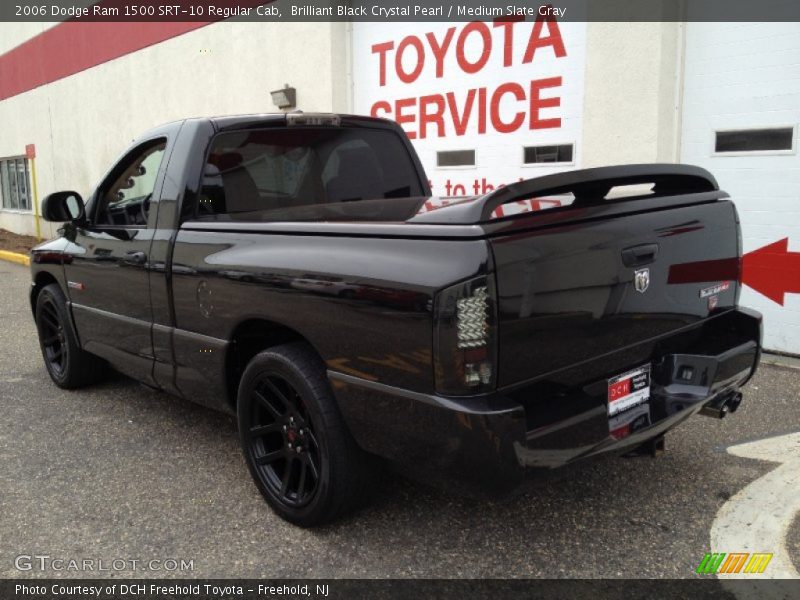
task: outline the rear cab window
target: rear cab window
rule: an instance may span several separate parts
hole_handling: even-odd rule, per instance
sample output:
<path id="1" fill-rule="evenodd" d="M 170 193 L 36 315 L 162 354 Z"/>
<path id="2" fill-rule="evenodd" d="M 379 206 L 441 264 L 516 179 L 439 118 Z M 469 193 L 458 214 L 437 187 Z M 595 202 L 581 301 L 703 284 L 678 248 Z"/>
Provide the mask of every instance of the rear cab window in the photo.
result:
<path id="1" fill-rule="evenodd" d="M 220 133 L 213 139 L 204 169 L 196 216 L 201 221 L 311 221 L 366 220 L 399 221 L 414 215 L 424 193 L 419 174 L 405 143 L 398 134 L 390 130 L 338 127 L 282 127 Z"/>

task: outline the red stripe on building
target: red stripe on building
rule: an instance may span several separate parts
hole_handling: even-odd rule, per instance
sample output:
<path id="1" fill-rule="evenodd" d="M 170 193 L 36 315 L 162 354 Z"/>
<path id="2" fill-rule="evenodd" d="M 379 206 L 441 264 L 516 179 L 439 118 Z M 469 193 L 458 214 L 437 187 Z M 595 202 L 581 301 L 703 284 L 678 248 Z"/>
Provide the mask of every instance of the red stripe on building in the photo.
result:
<path id="1" fill-rule="evenodd" d="M 177 21 L 117 22 L 82 20 L 65 21 L 47 30 L 0 56 L 0 100 L 6 99 L 175 37 L 221 20 L 222 18 L 202 21 Z M 248 7 L 269 4 L 269 0 L 241 0 L 237 6 Z M 122 4 L 117 0 L 107 0 L 97 4 L 112 6 Z M 183 0 L 178 0 L 172 3 L 178 5 L 186 4 Z M 223 6 L 227 4 L 224 0 L 218 3 Z"/>
<path id="2" fill-rule="evenodd" d="M 56 25 L 8 52 L 0 56 L 0 101 L 126 55 L 209 24 L 208 22 L 145 22 L 135 23 L 113 22 L 79 22 L 71 21 Z"/>

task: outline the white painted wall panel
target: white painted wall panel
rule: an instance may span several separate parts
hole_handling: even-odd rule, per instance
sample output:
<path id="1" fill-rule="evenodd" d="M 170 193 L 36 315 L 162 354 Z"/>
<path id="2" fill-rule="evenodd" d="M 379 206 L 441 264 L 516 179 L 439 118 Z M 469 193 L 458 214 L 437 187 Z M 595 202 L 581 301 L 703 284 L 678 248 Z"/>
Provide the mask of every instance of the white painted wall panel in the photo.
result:
<path id="1" fill-rule="evenodd" d="M 722 188 L 729 192 L 736 203 L 741 217 L 745 254 L 787 237 L 789 253 L 800 253 L 800 160 L 797 137 L 800 120 L 800 23 L 689 23 L 686 30 L 685 69 L 681 158 L 685 162 L 701 165 L 715 174 Z M 800 354 L 800 293 L 786 293 L 782 305 L 745 285 L 741 298 L 742 304 L 761 310 L 765 317 L 765 347 L 772 350 Z M 793 152 L 737 156 L 714 155 L 714 135 L 716 130 L 772 127 L 791 126 L 795 128 L 795 146 Z M 787 268 L 774 274 L 774 278 L 788 289 L 800 289 L 800 254 L 788 264 L 795 265 L 797 270 Z"/>
<path id="2" fill-rule="evenodd" d="M 87 194 L 128 144 L 143 131 L 170 121 L 188 117 L 277 111 L 268 93 L 288 83 L 297 88 L 298 107 L 308 111 L 346 111 L 346 81 L 340 65 L 346 49 L 346 24 L 340 23 L 252 23 L 226 21 L 206 26 L 0 102 L 0 157 L 23 155 L 27 143 L 37 144 L 39 197 L 59 189 L 73 189 Z M 35 231 L 32 215 L 0 211 L 0 227 L 30 235 Z M 0 23 L 0 39 L 6 29 L 16 25 Z M 38 34 L 42 27 L 27 28 L 28 35 Z M 44 234 L 48 236 L 53 228 L 44 224 Z"/>
<path id="3" fill-rule="evenodd" d="M 586 54 L 586 23 L 561 23 L 557 24 L 566 55 L 558 57 L 552 46 L 538 49 L 529 63 L 523 61 L 535 25 L 531 21 L 514 24 L 511 47 L 511 66 L 505 66 L 505 30 L 490 23 L 485 24 L 491 34 L 490 51 L 478 32 L 464 37 L 463 54 L 468 62 L 476 62 L 485 49 L 488 53 L 486 64 L 476 73 L 467 73 L 458 66 L 458 38 L 468 25 L 464 23 L 409 23 L 405 24 L 357 23 L 353 24 L 354 112 L 397 118 L 395 101 L 410 98 L 409 114 L 419 115 L 420 97 L 453 95 L 462 111 L 470 90 L 485 89 L 489 99 L 500 85 L 510 82 L 520 84 L 528 95 L 531 81 L 561 77 L 561 86 L 543 89 L 542 98 L 559 97 L 559 106 L 541 109 L 539 116 L 543 119 L 560 119 L 559 127 L 531 128 L 529 95 L 523 101 L 509 94 L 504 95 L 499 105 L 501 120 L 511 122 L 517 112 L 525 113 L 524 123 L 513 132 L 503 133 L 492 128 L 490 116 L 484 133 L 480 131 L 476 102 L 464 135 L 458 135 L 449 105 L 444 117 L 445 128 L 442 136 L 437 128 L 428 130 L 422 139 L 418 120 L 403 125 L 407 132 L 417 137 L 413 141 L 437 195 L 469 195 L 481 192 L 484 178 L 491 185 L 505 184 L 561 170 L 572 169 L 581 164 L 581 148 Z M 420 41 L 424 50 L 424 64 L 418 77 L 413 82 L 403 82 L 395 70 L 395 54 L 405 38 L 411 36 Z M 573 161 L 566 165 L 546 165 L 528 166 L 523 164 L 523 146 L 573 143 L 574 149 Z M 441 151 L 475 149 L 476 165 L 472 167 L 437 168 L 436 152 Z M 426 35 L 431 34 L 440 46 L 451 28 L 456 29 L 442 62 L 442 77 L 437 77 L 437 60 Z M 380 55 L 372 46 L 388 42 L 395 47 L 387 53 L 385 84 L 380 82 Z M 418 59 L 414 48 L 402 51 L 400 63 L 405 72 L 412 72 Z M 387 101 L 392 105 L 392 112 L 374 109 L 376 102 Z M 544 25 L 543 37 L 553 32 Z"/>

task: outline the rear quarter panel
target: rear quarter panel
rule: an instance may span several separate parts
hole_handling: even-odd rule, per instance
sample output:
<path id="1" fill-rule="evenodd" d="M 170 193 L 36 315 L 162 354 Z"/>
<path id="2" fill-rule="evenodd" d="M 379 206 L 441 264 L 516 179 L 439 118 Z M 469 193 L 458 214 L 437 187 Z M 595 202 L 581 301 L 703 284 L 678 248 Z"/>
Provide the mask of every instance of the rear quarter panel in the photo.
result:
<path id="1" fill-rule="evenodd" d="M 485 241 L 421 240 L 234 232 L 179 230 L 172 260 L 172 281 L 176 324 L 175 359 L 179 372 L 191 372 L 192 392 L 198 396 L 223 394 L 220 353 L 239 325 L 258 318 L 292 329 L 312 344 L 331 370 L 373 381 L 421 392 L 433 391 L 431 308 L 435 291 L 487 269 L 489 257 Z M 202 339 L 209 340 L 209 352 L 202 352 Z"/>

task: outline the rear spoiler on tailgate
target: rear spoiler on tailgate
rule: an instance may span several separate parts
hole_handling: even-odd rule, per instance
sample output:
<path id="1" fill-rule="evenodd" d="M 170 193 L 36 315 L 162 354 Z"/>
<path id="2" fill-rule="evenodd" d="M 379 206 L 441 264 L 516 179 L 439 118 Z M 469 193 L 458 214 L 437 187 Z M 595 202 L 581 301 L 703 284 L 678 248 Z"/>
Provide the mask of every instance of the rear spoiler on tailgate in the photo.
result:
<path id="1" fill-rule="evenodd" d="M 651 192 L 645 195 L 616 199 L 618 201 L 641 200 L 672 196 L 718 192 L 719 188 L 715 177 L 706 170 L 696 166 L 677 164 L 636 164 L 630 165 L 604 167 L 585 169 L 553 174 L 526 180 L 503 187 L 468 202 L 454 204 L 439 210 L 449 213 L 447 221 L 474 224 L 491 220 L 493 211 L 502 205 L 526 199 L 539 198 L 549 195 L 572 194 L 575 199 L 567 208 L 585 207 L 602 205 L 608 202 L 607 196 L 613 187 L 643 184 L 653 184 Z M 428 213 L 429 218 L 414 218 L 415 222 L 437 220 L 438 210 Z"/>

